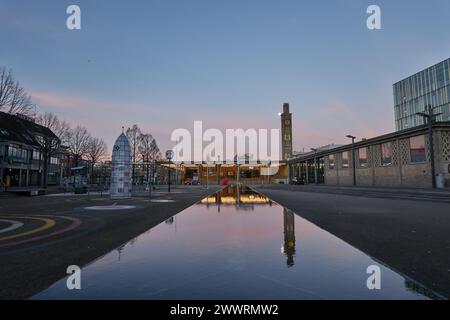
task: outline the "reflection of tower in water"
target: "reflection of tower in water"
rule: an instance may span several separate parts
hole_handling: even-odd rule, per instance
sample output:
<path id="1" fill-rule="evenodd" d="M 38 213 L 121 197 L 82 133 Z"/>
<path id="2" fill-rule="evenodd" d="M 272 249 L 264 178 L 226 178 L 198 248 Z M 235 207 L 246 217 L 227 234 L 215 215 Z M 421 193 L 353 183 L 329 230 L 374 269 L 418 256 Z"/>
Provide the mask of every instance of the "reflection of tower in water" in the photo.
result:
<path id="1" fill-rule="evenodd" d="M 284 226 L 284 245 L 283 250 L 287 257 L 287 263 L 288 267 L 292 267 L 294 264 L 294 257 L 296 252 L 295 249 L 295 219 L 294 214 L 290 211 L 284 208 L 283 210 Z"/>

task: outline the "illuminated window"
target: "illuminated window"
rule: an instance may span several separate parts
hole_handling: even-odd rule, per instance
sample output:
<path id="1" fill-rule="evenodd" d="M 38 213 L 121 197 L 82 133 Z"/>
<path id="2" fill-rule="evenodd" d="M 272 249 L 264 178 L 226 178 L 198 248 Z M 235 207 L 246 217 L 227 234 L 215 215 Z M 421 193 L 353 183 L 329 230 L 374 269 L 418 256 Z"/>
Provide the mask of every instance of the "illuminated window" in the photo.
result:
<path id="1" fill-rule="evenodd" d="M 367 167 L 367 159 L 368 149 L 364 147 L 365 148 L 362 148 L 358 149 L 359 163 L 360 166 L 363 167 Z"/>
<path id="2" fill-rule="evenodd" d="M 348 168 L 349 166 L 349 152 L 347 151 L 341 153 L 342 165 L 343 168 Z"/>
<path id="3" fill-rule="evenodd" d="M 392 150 L 391 143 L 389 142 L 387 143 L 385 143 L 381 144 L 381 164 L 385 166 L 393 164 L 392 163 Z"/>
<path id="4" fill-rule="evenodd" d="M 425 138 L 424 134 L 419 136 L 411 137 L 410 140 L 410 158 L 412 163 L 425 162 L 426 160 L 425 142 Z"/>
<path id="5" fill-rule="evenodd" d="M 328 157 L 329 169 L 333 170 L 335 166 L 335 158 L 334 153 L 333 155 L 329 155 Z"/>

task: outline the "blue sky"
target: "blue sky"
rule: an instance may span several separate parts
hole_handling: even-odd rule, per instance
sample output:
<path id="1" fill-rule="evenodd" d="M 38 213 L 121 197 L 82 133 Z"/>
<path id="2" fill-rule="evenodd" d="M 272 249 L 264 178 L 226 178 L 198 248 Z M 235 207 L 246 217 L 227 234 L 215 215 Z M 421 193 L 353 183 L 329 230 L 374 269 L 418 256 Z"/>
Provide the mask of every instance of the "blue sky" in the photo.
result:
<path id="1" fill-rule="evenodd" d="M 403 0 L 379 1 L 350 0 L 334 1 L 203 0 L 63 1 L 0 0 L 0 65 L 11 68 L 42 110 L 52 111 L 74 124 L 84 125 L 94 134 L 104 138 L 110 147 L 123 126 L 130 126 L 135 123 L 155 136 L 163 149 L 168 148 L 170 134 L 174 128 L 192 128 L 194 120 L 204 120 L 204 128 L 275 128 L 279 126 L 277 114 L 284 102 L 289 102 L 294 116 L 294 148 L 299 150 L 329 143 L 347 142 L 345 137 L 347 133 L 366 138 L 394 130 L 392 83 L 450 56 L 450 2 L 446 0 L 412 1 Z M 66 30 L 66 7 L 71 4 L 80 5 L 82 12 L 82 31 Z M 367 8 L 371 4 L 380 5 L 382 14 L 382 30 L 371 31 L 366 28 Z"/>

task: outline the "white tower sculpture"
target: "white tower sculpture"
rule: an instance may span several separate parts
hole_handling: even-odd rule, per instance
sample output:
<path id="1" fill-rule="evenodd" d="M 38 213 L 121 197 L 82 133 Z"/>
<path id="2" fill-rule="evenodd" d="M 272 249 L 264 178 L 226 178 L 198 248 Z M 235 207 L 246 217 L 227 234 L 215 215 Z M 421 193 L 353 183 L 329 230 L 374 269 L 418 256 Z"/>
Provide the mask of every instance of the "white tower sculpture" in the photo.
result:
<path id="1" fill-rule="evenodd" d="M 122 199 L 131 197 L 131 190 L 132 186 L 131 177 L 131 148 L 128 139 L 123 132 L 117 139 L 114 145 L 112 152 L 111 184 L 110 189 L 110 193 L 111 199 Z"/>

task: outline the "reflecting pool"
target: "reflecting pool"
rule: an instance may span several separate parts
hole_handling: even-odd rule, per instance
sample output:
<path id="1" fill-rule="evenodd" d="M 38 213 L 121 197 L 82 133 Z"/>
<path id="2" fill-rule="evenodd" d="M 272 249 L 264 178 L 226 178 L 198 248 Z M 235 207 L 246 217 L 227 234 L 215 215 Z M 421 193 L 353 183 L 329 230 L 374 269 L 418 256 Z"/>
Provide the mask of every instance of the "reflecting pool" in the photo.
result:
<path id="1" fill-rule="evenodd" d="M 37 299 L 426 299 L 429 291 L 419 284 L 397 273 L 355 248 L 260 194 L 244 187 L 240 189 L 228 187 L 190 207 L 134 239 L 84 267 L 81 276 L 81 290 L 67 290 L 66 279 L 60 280 L 32 298 Z M 367 284 L 370 275 L 366 272 L 369 266 L 379 266 L 381 289 L 369 290 Z"/>

